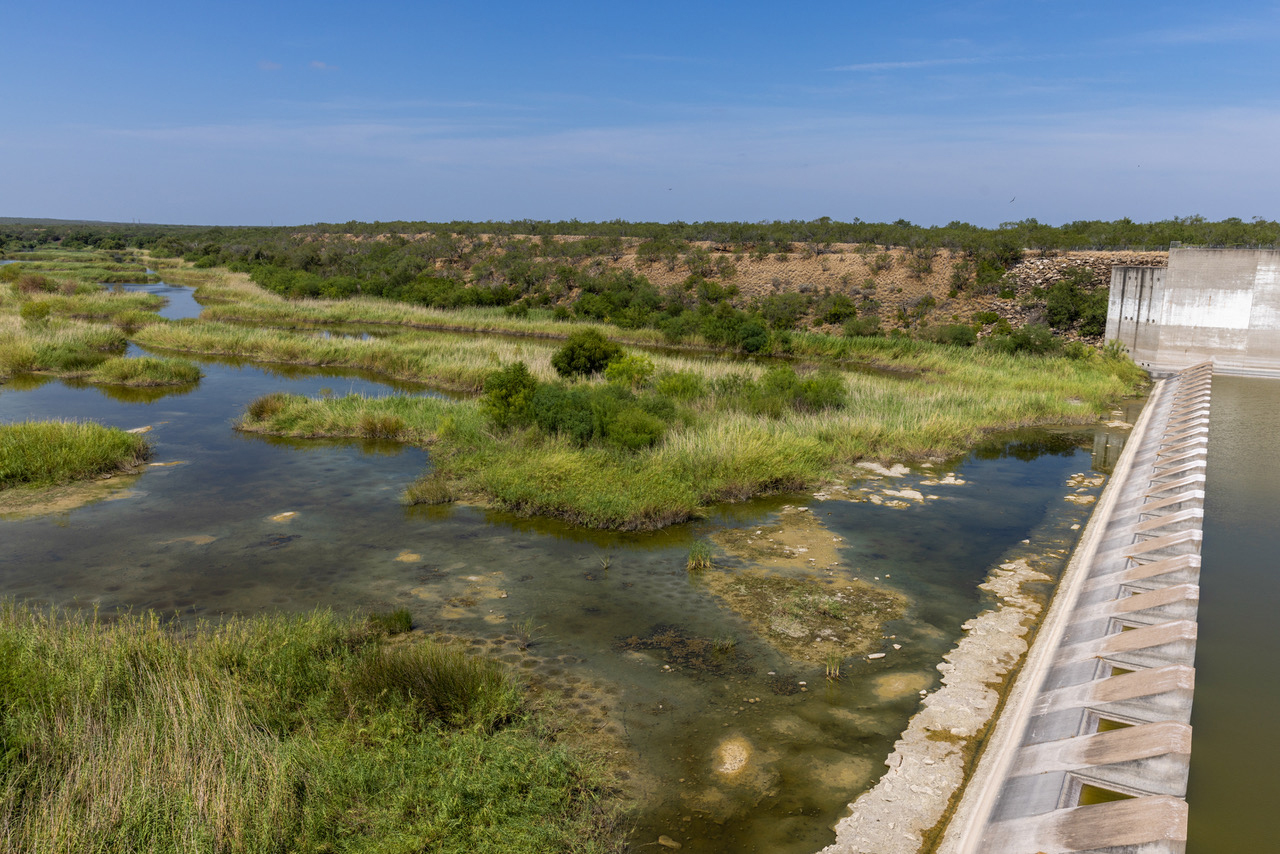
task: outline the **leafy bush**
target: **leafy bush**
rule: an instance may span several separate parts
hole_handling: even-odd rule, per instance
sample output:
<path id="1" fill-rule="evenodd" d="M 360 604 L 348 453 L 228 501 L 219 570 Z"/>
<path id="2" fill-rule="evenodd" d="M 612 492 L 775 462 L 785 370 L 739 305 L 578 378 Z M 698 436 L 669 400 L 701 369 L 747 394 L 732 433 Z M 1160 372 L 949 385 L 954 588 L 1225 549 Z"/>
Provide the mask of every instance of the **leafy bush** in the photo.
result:
<path id="1" fill-rule="evenodd" d="M 864 317 L 851 319 L 844 324 L 844 336 L 849 337 L 875 337 L 883 335 L 880 318 L 875 315 L 869 315 Z"/>
<path id="2" fill-rule="evenodd" d="M 605 437 L 608 442 L 619 447 L 633 451 L 652 446 L 665 432 L 665 423 L 657 417 L 648 413 L 638 405 L 622 407 L 606 425 Z"/>
<path id="3" fill-rule="evenodd" d="M 973 346 L 976 342 L 977 336 L 972 327 L 962 324 L 949 324 L 930 328 L 921 336 L 929 340 L 938 343 L 964 347 Z"/>
<path id="4" fill-rule="evenodd" d="M 842 324 L 857 315 L 857 309 L 851 298 L 844 294 L 832 294 L 821 301 L 816 309 L 815 318 L 820 324 Z"/>
<path id="5" fill-rule="evenodd" d="M 994 311 L 982 311 L 976 312 L 973 316 L 974 322 L 984 325 L 995 323 L 1000 319 L 1000 315 Z"/>
<path id="6" fill-rule="evenodd" d="M 656 390 L 662 395 L 682 401 L 689 401 L 702 396 L 706 391 L 706 386 L 700 375 L 690 371 L 675 371 L 660 373 L 654 384 Z"/>
<path id="7" fill-rule="evenodd" d="M 556 384 L 544 384 L 539 386 L 532 396 L 529 411 L 533 422 L 545 433 L 563 435 L 580 445 L 586 446 L 597 433 L 596 417 L 591 392 L 585 389 L 572 389 Z"/>
<path id="8" fill-rule="evenodd" d="M 482 410 L 498 427 L 505 428 L 529 423 L 531 401 L 538 387 L 538 381 L 532 375 L 523 361 L 518 361 L 491 373 L 485 380 L 483 394 L 480 401 Z"/>
<path id="9" fill-rule="evenodd" d="M 605 369 L 605 377 L 609 382 L 625 385 L 635 390 L 645 385 L 653 374 L 655 369 L 652 359 L 642 354 L 628 354 L 610 362 Z"/>
<path id="10" fill-rule="evenodd" d="M 46 320 L 49 316 L 51 312 L 51 304 L 47 301 L 32 301 L 22 304 L 19 313 L 22 320 L 28 322 L 34 323 Z"/>
<path id="11" fill-rule="evenodd" d="M 1013 353 L 1028 353 L 1040 355 L 1052 353 L 1059 349 L 1059 342 L 1048 327 L 1042 324 L 1031 324 L 1004 334 L 997 334 L 987 339 L 987 346 L 1002 352 Z"/>
<path id="12" fill-rule="evenodd" d="M 552 365 L 559 374 L 566 377 L 587 376 L 600 372 L 612 361 L 622 356 L 623 350 L 619 345 L 607 339 L 596 329 L 584 329 L 571 334 L 566 344 L 551 357 Z"/>

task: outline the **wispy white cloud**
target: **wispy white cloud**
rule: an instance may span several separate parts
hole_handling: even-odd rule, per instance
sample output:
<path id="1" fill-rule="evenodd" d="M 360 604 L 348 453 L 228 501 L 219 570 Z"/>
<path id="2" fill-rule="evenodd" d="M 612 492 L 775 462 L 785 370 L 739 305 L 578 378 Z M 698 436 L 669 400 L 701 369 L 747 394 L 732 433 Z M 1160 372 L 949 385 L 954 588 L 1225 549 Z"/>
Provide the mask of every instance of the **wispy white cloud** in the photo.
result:
<path id="1" fill-rule="evenodd" d="M 271 72 L 280 70 L 283 67 L 281 63 L 268 60 L 260 60 L 257 67 L 261 70 Z"/>
<path id="2" fill-rule="evenodd" d="M 313 60 L 309 63 L 309 67 L 316 70 L 325 71 L 337 70 L 337 66 L 328 64 L 319 60 Z"/>

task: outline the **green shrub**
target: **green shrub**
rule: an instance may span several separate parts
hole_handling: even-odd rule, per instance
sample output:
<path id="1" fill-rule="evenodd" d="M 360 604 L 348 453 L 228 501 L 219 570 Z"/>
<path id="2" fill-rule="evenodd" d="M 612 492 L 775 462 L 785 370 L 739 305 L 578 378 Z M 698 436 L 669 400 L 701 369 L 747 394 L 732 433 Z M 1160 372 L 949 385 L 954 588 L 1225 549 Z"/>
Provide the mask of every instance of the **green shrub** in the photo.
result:
<path id="1" fill-rule="evenodd" d="M 650 414 L 638 405 L 632 405 L 623 408 L 606 423 L 605 437 L 608 442 L 626 450 L 637 451 L 651 446 L 659 440 L 665 431 L 665 423 L 660 419 Z"/>
<path id="2" fill-rule="evenodd" d="M 995 323 L 1000 319 L 1000 315 L 994 311 L 982 311 L 974 313 L 973 318 L 975 322 L 984 325 Z"/>
<path id="3" fill-rule="evenodd" d="M 654 383 L 655 389 L 662 395 L 682 401 L 689 401 L 700 397 L 706 393 L 706 385 L 701 376 L 691 371 L 671 371 L 659 374 Z"/>
<path id="4" fill-rule="evenodd" d="M 585 389 L 575 388 L 570 389 L 558 384 L 543 384 L 538 387 L 532 396 L 529 409 L 531 419 L 544 433 L 564 435 L 576 443 L 585 446 L 595 437 L 597 430 L 597 420 L 591 392 Z"/>
<path id="5" fill-rule="evenodd" d="M 642 354 L 628 354 L 609 362 L 604 371 L 605 377 L 609 382 L 622 384 L 635 390 L 647 384 L 655 369 L 652 359 Z"/>
<path id="6" fill-rule="evenodd" d="M 751 318 L 742 324 L 738 330 L 738 346 L 747 353 L 758 353 L 767 350 L 771 339 L 768 329 L 762 321 L 756 318 Z"/>
<path id="7" fill-rule="evenodd" d="M 859 318 L 855 318 L 846 322 L 844 326 L 844 336 L 849 337 L 877 337 L 883 335 L 880 318 L 874 314 Z"/>
<path id="8" fill-rule="evenodd" d="M 994 335 L 987 339 L 987 345 L 993 349 L 1008 353 L 1027 353 L 1041 355 L 1053 353 L 1059 349 L 1060 343 L 1049 328 L 1042 324 L 1031 324 L 1011 331 L 1007 334 Z"/>
<path id="9" fill-rule="evenodd" d="M 815 316 L 817 322 L 824 324 L 842 324 L 857 315 L 857 309 L 851 298 L 844 294 L 832 294 L 821 301 L 816 309 Z"/>
<path id="10" fill-rule="evenodd" d="M 566 344 L 551 357 L 552 365 L 559 374 L 566 377 L 587 376 L 603 371 L 609 363 L 623 355 L 623 350 L 619 345 L 605 338 L 603 334 L 594 329 L 582 329 L 571 334 Z"/>
<path id="11" fill-rule="evenodd" d="M 19 313 L 22 320 L 26 322 L 30 322 L 34 323 L 43 321 L 47 319 L 51 313 L 51 304 L 47 301 L 31 301 L 22 304 Z"/>
<path id="12" fill-rule="evenodd" d="M 480 401 L 482 410 L 498 427 L 504 428 L 526 424 L 530 421 L 529 407 L 539 384 L 523 361 L 518 361 L 491 373 L 484 382 L 484 391 Z"/>
<path id="13" fill-rule="evenodd" d="M 962 324 L 949 324 L 931 328 L 921 336 L 928 340 L 943 344 L 966 347 L 975 345 L 977 338 L 976 333 L 972 327 Z"/>

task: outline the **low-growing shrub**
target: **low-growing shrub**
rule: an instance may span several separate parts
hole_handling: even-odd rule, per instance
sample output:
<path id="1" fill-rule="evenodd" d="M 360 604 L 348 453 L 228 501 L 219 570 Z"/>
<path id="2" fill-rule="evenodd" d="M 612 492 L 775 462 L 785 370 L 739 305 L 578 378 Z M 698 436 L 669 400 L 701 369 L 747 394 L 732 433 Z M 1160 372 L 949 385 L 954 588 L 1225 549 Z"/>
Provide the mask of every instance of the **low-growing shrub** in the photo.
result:
<path id="1" fill-rule="evenodd" d="M 844 336 L 849 337 L 877 337 L 883 335 L 880 318 L 874 315 L 851 319 L 844 324 Z"/>
<path id="2" fill-rule="evenodd" d="M 966 347 L 975 345 L 977 338 L 976 333 L 972 327 L 964 324 L 948 324 L 929 328 L 921 337 L 934 342 L 949 345 Z"/>
<path id="3" fill-rule="evenodd" d="M 654 384 L 655 389 L 662 395 L 681 401 L 691 401 L 704 395 L 706 391 L 706 385 L 700 375 L 690 371 L 669 371 L 658 375 Z"/>

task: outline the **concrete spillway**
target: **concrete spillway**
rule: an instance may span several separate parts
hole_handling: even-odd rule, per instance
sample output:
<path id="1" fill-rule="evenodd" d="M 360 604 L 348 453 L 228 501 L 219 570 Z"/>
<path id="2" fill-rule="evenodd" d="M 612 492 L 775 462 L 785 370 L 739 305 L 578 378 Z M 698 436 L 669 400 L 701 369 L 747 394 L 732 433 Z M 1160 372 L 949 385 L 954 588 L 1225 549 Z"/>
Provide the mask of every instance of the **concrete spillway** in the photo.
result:
<path id="1" fill-rule="evenodd" d="M 1190 730 L 1210 389 L 1213 366 L 1207 363 L 1181 371 L 1159 383 L 1130 440 L 1055 596 L 1054 602 L 938 850 L 950 854 L 1025 854 L 1029 852 L 1184 852 L 1187 835 L 1186 791 L 1191 739 Z"/>

